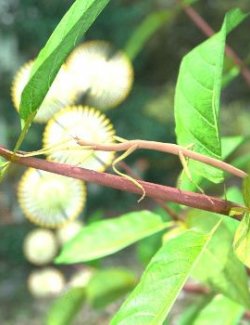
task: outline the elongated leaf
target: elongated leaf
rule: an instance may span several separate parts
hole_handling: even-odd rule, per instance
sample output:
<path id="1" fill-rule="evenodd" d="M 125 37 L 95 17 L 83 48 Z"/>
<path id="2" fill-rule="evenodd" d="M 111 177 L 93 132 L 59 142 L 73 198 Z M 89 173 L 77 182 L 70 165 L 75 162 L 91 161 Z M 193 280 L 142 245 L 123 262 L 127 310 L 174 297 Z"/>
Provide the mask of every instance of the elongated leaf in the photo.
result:
<path id="1" fill-rule="evenodd" d="M 78 233 L 78 235 L 65 245 L 60 255 L 56 259 L 56 263 L 67 263 L 65 264 L 87 261 L 99 258 L 111 254 L 120 250 L 143 238 L 144 238 L 160 231 L 172 225 L 172 222 L 165 222 L 162 217 L 154 213 L 147 211 L 139 211 L 126 214 L 118 218 L 97 222 L 83 228 L 81 232 Z"/>
<path id="2" fill-rule="evenodd" d="M 243 197 L 245 204 L 249 209 L 250 207 L 250 176 L 248 176 L 244 178 L 243 185 Z"/>
<path id="3" fill-rule="evenodd" d="M 215 225 L 219 222 L 219 225 L 216 230 L 206 249 L 193 270 L 192 275 L 195 279 L 202 281 L 207 281 L 221 272 L 227 262 L 228 254 L 231 248 L 232 244 L 232 237 L 229 231 L 226 226 L 222 223 L 223 216 L 214 214 L 209 214 L 208 212 L 193 210 L 189 215 L 187 221 L 188 225 L 193 229 L 196 229 L 201 232 L 208 234 Z M 211 269 L 211 264 L 213 266 Z"/>
<path id="4" fill-rule="evenodd" d="M 52 34 L 45 46 L 40 52 L 33 66 L 30 79 L 23 92 L 20 107 L 20 115 L 22 119 L 26 120 L 38 109 L 55 77 L 66 57 L 75 46 L 79 40 L 92 24 L 103 9 L 108 4 L 109 0 L 76 0 L 64 16 Z"/>
<path id="5" fill-rule="evenodd" d="M 211 325 L 209 324 L 218 325 L 238 325 L 245 309 L 240 305 L 222 295 L 216 295 L 214 299 L 207 304 L 204 309 L 200 311 L 200 312 L 196 318 L 192 323 L 194 325 Z"/>
<path id="6" fill-rule="evenodd" d="M 180 315 L 177 319 L 177 322 L 175 322 L 179 325 L 188 325 L 193 324 L 195 320 L 199 314 L 202 309 L 213 299 L 214 295 L 215 294 L 207 294 L 200 297 L 198 298 L 200 299 L 195 301 L 182 311 Z"/>
<path id="7" fill-rule="evenodd" d="M 222 293 L 234 301 L 248 307 L 250 301 L 250 297 L 247 282 L 247 275 L 242 263 L 239 262 L 233 252 L 232 245 L 234 234 L 238 221 L 212 213 L 194 210 L 188 214 L 187 222 L 188 226 L 201 232 L 208 233 L 218 222 L 223 217 L 221 224 L 217 228 L 211 240 L 207 246 L 206 249 L 196 265 L 192 273 L 192 276 L 210 286 L 218 292 Z M 232 191 L 229 191 L 230 198 L 232 198 Z"/>
<path id="8" fill-rule="evenodd" d="M 226 264 L 221 272 L 214 277 L 211 277 L 208 282 L 214 290 L 218 292 L 223 294 L 229 298 L 240 304 L 248 309 L 250 308 L 250 295 L 248 287 L 248 277 L 244 266 L 236 257 L 232 249 L 228 255 L 228 259 Z"/>
<path id="9" fill-rule="evenodd" d="M 235 253 L 239 260 L 243 263 L 248 267 L 250 267 L 250 215 L 249 213 L 245 213 L 243 218 L 240 223 L 236 231 L 233 244 L 234 249 Z"/>
<path id="10" fill-rule="evenodd" d="M 136 250 L 137 256 L 139 261 L 143 263 L 144 266 L 146 266 L 149 262 L 155 253 L 160 249 L 162 242 L 163 231 L 148 237 L 142 240 L 137 243 Z"/>
<path id="11" fill-rule="evenodd" d="M 133 324 L 138 325 L 155 325 L 162 324 L 179 293 L 188 278 L 193 267 L 203 252 L 211 237 L 192 231 L 188 231 L 165 243 L 152 259 L 145 271 L 138 285 L 130 295 L 111 322 L 112 325 L 129 325 Z"/>
<path id="12" fill-rule="evenodd" d="M 223 161 L 225 159 L 239 147 L 244 141 L 244 137 L 242 136 L 230 136 L 228 137 L 223 137 L 221 138 L 222 150 L 222 157 Z"/>
<path id="13" fill-rule="evenodd" d="M 71 324 L 71 322 L 74 318 L 85 300 L 85 288 L 77 287 L 69 289 L 64 295 L 63 295 L 56 300 L 51 307 L 48 314 L 47 318 L 46 325 L 62 325 Z"/>
<path id="14" fill-rule="evenodd" d="M 219 32 L 187 54 L 182 61 L 178 78 L 175 97 L 175 111 L 177 143 L 183 146 L 193 145 L 193 150 L 213 158 L 222 159 L 221 144 L 218 122 L 222 71 L 226 34 L 236 27 L 236 26 L 247 16 L 237 9 L 228 13 L 225 18 L 222 28 Z M 223 182 L 223 172 L 210 166 L 193 161 L 190 161 L 189 166 L 192 175 L 200 175 L 216 183 Z"/>
<path id="15" fill-rule="evenodd" d="M 130 38 L 125 46 L 125 51 L 132 61 L 135 58 L 145 45 L 145 44 L 156 31 L 165 23 L 169 21 L 175 17 L 175 12 L 172 10 L 164 10 L 166 11 L 161 10 L 161 11 L 151 13 L 149 16 L 147 16 L 135 31 Z"/>
<path id="16" fill-rule="evenodd" d="M 89 303 L 95 308 L 102 308 L 121 297 L 127 293 L 132 290 L 136 283 L 136 277 L 134 273 L 129 270 L 122 268 L 112 268 L 110 269 L 102 270 L 95 273 L 89 282 L 86 289 L 86 296 Z"/>

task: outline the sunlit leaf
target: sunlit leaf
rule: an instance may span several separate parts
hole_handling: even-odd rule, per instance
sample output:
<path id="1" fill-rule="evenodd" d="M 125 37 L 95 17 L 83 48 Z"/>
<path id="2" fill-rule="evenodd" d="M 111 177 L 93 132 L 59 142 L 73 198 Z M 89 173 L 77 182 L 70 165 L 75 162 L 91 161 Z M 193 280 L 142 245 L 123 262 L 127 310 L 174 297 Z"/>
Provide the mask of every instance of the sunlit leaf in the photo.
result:
<path id="1" fill-rule="evenodd" d="M 162 237 L 164 232 L 163 231 L 148 237 L 138 242 L 136 249 L 137 256 L 140 262 L 141 262 L 145 265 L 147 265 L 155 253 L 160 249 L 162 242 Z"/>
<path id="2" fill-rule="evenodd" d="M 222 152 L 222 157 L 223 161 L 225 159 L 235 150 L 244 142 L 244 137 L 242 136 L 229 136 L 227 137 L 223 137 L 221 138 Z"/>
<path id="3" fill-rule="evenodd" d="M 79 232 L 77 236 L 67 243 L 63 248 L 61 253 L 56 260 L 57 263 L 64 263 L 68 264 L 92 260 L 114 253 L 124 248 L 141 239 L 163 230 L 172 225 L 172 222 L 165 222 L 162 217 L 154 213 L 147 211 L 139 211 L 126 214 L 118 218 L 111 219 L 93 223 L 90 225 L 85 227 Z"/>
<path id="4" fill-rule="evenodd" d="M 222 295 L 217 295 L 204 307 L 193 321 L 191 325 L 211 325 L 209 324 L 218 325 L 238 325 L 245 309 L 240 305 Z M 185 324 L 188 325 L 190 324 Z"/>
<path id="5" fill-rule="evenodd" d="M 198 259 L 204 251 L 211 237 L 192 231 L 188 231 L 169 241 L 168 240 L 155 255 L 147 267 L 139 283 L 122 306 L 111 322 L 112 325 L 129 325 L 134 324 L 138 325 L 155 324 L 162 324 L 179 293 L 185 283 Z"/>
<path id="6" fill-rule="evenodd" d="M 76 0 L 64 16 L 50 37 L 45 46 L 40 52 L 33 66 L 30 79 L 23 92 L 20 107 L 20 117 L 25 120 L 35 112 L 42 102 L 61 66 L 67 56 L 95 20 L 100 13 L 108 3 L 110 0 Z"/>
<path id="7" fill-rule="evenodd" d="M 248 309 L 250 308 L 250 295 L 248 287 L 248 277 L 244 266 L 237 258 L 232 250 L 230 250 L 226 264 L 221 272 L 215 276 L 208 279 L 208 282 L 215 291 L 223 294 L 229 298 L 240 304 Z"/>
<path id="8" fill-rule="evenodd" d="M 180 325 L 188 325 L 193 324 L 194 321 L 197 317 L 202 309 L 213 299 L 214 295 L 215 294 L 205 294 L 207 295 L 203 295 L 197 300 L 193 303 L 187 306 L 182 312 L 179 316 L 179 318 L 177 315 L 177 324 Z"/>
<path id="9" fill-rule="evenodd" d="M 235 256 L 232 249 L 232 244 L 235 230 L 239 221 L 234 220 L 234 219 L 203 211 L 193 210 L 189 214 L 187 220 L 187 224 L 193 229 L 207 233 L 217 224 L 220 219 L 222 219 L 206 249 L 196 265 L 192 273 L 192 276 L 210 286 L 216 291 L 225 295 L 236 302 L 248 307 L 250 301 L 250 297 L 247 282 L 247 277 L 245 269 Z M 232 198 L 232 192 L 229 191 L 230 198 Z"/>
<path id="10" fill-rule="evenodd" d="M 219 129 L 219 107 L 221 87 L 221 82 L 226 35 L 248 16 L 237 9 L 228 13 L 225 18 L 221 30 L 216 34 L 198 46 L 186 55 L 182 61 L 176 88 L 175 101 L 175 111 L 177 143 L 183 146 L 193 145 L 193 150 L 202 154 L 218 159 L 222 159 L 221 144 Z M 221 170 L 212 167 L 195 161 L 189 161 L 189 169 L 193 175 L 199 175 L 216 183 L 222 182 L 224 178 Z"/>
<path id="11" fill-rule="evenodd" d="M 49 325 L 62 325 L 71 324 L 71 322 L 74 318 L 84 302 L 85 302 L 85 288 L 77 287 L 70 289 L 53 303 L 48 313 L 47 318 L 46 324 Z"/>
<path id="12" fill-rule="evenodd" d="M 201 281 L 206 281 L 212 277 L 218 274 L 224 267 L 227 261 L 227 257 L 232 245 L 231 240 L 231 235 L 229 231 L 225 225 L 222 221 L 224 217 L 221 215 L 213 214 L 205 211 L 201 211 L 192 209 L 188 215 L 186 222 L 191 229 L 196 230 L 205 234 L 210 232 L 213 227 L 218 223 L 220 223 L 213 235 L 203 254 L 194 268 L 192 274 L 193 277 Z"/>
<path id="13" fill-rule="evenodd" d="M 240 223 L 236 231 L 233 244 L 234 249 L 235 253 L 239 260 L 247 266 L 250 267 L 250 215 L 249 213 L 245 213 L 243 218 Z"/>
<path id="14" fill-rule="evenodd" d="M 102 308 L 129 292 L 131 290 L 132 290 L 136 283 L 136 278 L 135 274 L 131 271 L 126 269 L 120 268 L 113 268 L 109 269 L 98 271 L 93 275 L 87 286 L 86 291 L 86 297 L 89 303 L 95 308 Z"/>

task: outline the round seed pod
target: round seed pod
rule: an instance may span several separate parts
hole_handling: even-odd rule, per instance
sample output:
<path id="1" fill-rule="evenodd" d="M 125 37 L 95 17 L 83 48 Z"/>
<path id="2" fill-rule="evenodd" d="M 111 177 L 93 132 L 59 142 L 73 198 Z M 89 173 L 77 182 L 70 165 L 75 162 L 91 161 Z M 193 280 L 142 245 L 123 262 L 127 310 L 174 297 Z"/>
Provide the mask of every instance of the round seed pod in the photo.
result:
<path id="1" fill-rule="evenodd" d="M 66 63 L 68 69 L 72 76 L 74 87 L 78 94 L 78 96 L 82 96 L 83 103 L 87 105 L 93 106 L 104 110 L 119 105 L 128 95 L 131 89 L 133 81 L 133 68 L 129 58 L 125 53 L 120 50 L 118 51 L 108 42 L 96 40 L 98 41 L 88 41 L 76 48 L 69 57 Z"/>
<path id="2" fill-rule="evenodd" d="M 70 164 L 97 171 L 103 171 L 112 161 L 114 157 L 114 153 L 105 151 L 95 151 L 92 149 L 87 149 L 77 144 L 74 138 L 75 136 L 88 142 L 103 143 L 112 143 L 115 132 L 109 119 L 101 112 L 93 108 L 78 106 L 72 106 L 58 112 L 48 123 L 45 129 L 43 140 L 44 147 L 55 147 L 54 151 L 47 156 L 49 160 L 61 162 Z M 60 147 L 56 148 L 56 146 L 61 143 Z"/>
<path id="3" fill-rule="evenodd" d="M 68 283 L 68 286 L 71 287 L 86 287 L 90 280 L 93 276 L 94 275 L 96 270 L 95 269 L 90 267 L 84 266 L 84 267 L 73 274 Z"/>
<path id="4" fill-rule="evenodd" d="M 65 286 L 65 280 L 63 275 L 60 271 L 56 269 L 51 267 L 46 268 L 34 271 L 30 274 L 27 280 L 27 282 L 28 288 L 31 294 L 37 298 L 44 298 L 58 295 L 62 292 Z"/>
<path id="5" fill-rule="evenodd" d="M 54 114 L 65 106 L 69 105 L 73 103 L 75 99 L 75 92 L 72 88 L 71 76 L 68 72 L 64 65 L 63 65 L 59 71 L 36 115 L 34 120 L 35 122 L 44 123 L 48 121 Z M 29 80 L 32 68 L 34 61 L 30 61 L 23 65 L 18 71 L 13 81 L 11 91 L 12 99 L 14 106 L 18 112 L 20 104 L 22 92 Z"/>
<path id="6" fill-rule="evenodd" d="M 86 191 L 84 183 L 81 181 L 67 177 L 31 168 L 29 168 L 24 174 L 21 179 L 18 188 L 18 201 L 26 217 L 32 222 L 42 227 L 57 228 L 77 218 L 81 212 L 84 206 L 86 198 Z"/>
<path id="7" fill-rule="evenodd" d="M 24 255 L 29 262 L 38 265 L 44 265 L 52 261 L 56 255 L 58 250 L 58 244 L 55 236 L 53 232 L 49 230 L 45 229 L 35 229 L 28 233 L 28 234 L 25 238 L 23 246 Z"/>
<path id="8" fill-rule="evenodd" d="M 71 222 L 58 229 L 57 228 L 56 235 L 60 244 L 63 245 L 70 240 L 79 233 L 79 231 L 83 228 L 83 224 L 82 222 L 78 220 L 75 220 Z"/>

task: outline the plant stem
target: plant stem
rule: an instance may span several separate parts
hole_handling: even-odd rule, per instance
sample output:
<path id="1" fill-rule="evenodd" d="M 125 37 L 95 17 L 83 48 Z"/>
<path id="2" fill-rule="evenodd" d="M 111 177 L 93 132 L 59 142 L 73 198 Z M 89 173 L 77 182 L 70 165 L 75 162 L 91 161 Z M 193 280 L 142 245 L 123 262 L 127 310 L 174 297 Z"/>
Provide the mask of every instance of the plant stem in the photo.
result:
<path id="1" fill-rule="evenodd" d="M 158 199 L 154 198 L 156 199 L 153 199 L 161 208 L 165 210 L 172 219 L 176 221 L 182 220 L 178 214 L 171 208 L 166 204 L 168 203 L 162 200 Z M 132 170 L 125 162 L 121 161 L 120 163 L 119 161 L 119 166 L 120 166 L 125 170 L 128 175 L 135 179 L 140 180 L 142 179 L 136 175 Z"/>
<path id="2" fill-rule="evenodd" d="M 23 165 L 27 167 L 31 167 L 49 172 L 66 176 L 112 188 L 137 194 L 141 194 L 141 189 L 136 186 L 129 180 L 119 176 L 94 171 L 66 164 L 58 163 L 36 158 L 16 156 L 13 152 L 0 146 L 0 156 L 16 164 Z M 235 203 L 214 197 L 196 193 L 178 190 L 179 189 L 161 185 L 138 180 L 138 181 L 145 190 L 147 196 L 156 199 L 173 202 L 195 208 L 212 212 L 229 215 L 232 208 L 240 205 Z M 241 219 L 242 216 L 237 216 L 237 219 Z"/>

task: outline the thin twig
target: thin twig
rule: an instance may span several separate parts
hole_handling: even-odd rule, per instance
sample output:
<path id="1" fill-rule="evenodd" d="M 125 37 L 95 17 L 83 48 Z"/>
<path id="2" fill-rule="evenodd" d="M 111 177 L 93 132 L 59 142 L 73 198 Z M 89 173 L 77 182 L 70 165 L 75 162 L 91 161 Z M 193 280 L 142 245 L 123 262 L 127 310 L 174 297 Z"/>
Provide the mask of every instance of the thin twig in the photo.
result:
<path id="1" fill-rule="evenodd" d="M 188 16 L 194 23 L 205 35 L 209 37 L 213 35 L 215 32 L 211 27 L 199 14 L 194 8 L 188 5 L 183 4 L 181 0 L 177 0 L 177 1 L 182 7 L 184 11 Z M 243 77 L 248 86 L 250 86 L 250 71 L 244 62 L 238 55 L 230 46 L 226 45 L 225 51 L 227 56 L 231 58 L 236 65 L 238 66 Z"/>

